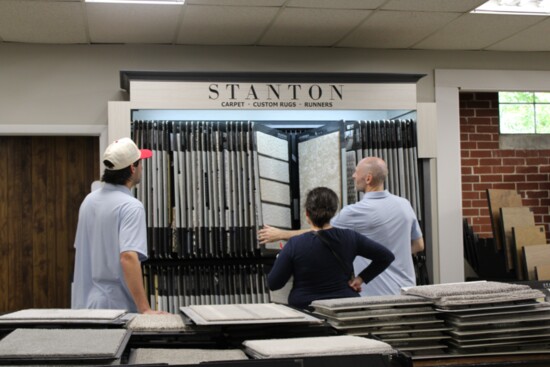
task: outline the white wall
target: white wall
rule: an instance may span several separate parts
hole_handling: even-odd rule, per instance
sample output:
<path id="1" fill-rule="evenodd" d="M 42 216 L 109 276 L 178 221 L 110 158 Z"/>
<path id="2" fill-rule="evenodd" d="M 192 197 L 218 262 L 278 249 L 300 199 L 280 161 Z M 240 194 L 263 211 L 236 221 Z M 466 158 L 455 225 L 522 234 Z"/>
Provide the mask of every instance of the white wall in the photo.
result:
<path id="1" fill-rule="evenodd" d="M 437 209 L 433 221 L 437 238 L 442 245 L 434 252 L 435 282 L 463 281 L 461 229 L 461 217 L 460 181 L 453 179 L 460 176 L 458 120 L 456 118 L 458 102 L 454 99 L 459 87 L 475 86 L 486 91 L 497 85 L 490 82 L 484 83 L 484 70 L 527 70 L 550 71 L 550 53 L 429 51 L 339 49 L 333 48 L 209 47 L 121 45 L 106 46 L 102 45 L 34 45 L 0 44 L 0 126 L 13 133 L 35 129 L 37 125 L 54 125 L 56 130 L 63 130 L 63 125 L 72 125 L 67 130 L 82 128 L 88 132 L 93 125 L 107 126 L 108 114 L 127 113 L 118 111 L 115 106 L 108 112 L 108 101 L 128 101 L 128 96 L 120 89 L 119 70 L 180 71 L 243 71 L 404 73 L 427 74 L 418 84 L 418 103 L 435 103 L 434 118 L 437 123 L 431 143 L 437 145 L 437 178 L 438 192 L 433 194 Z M 453 74 L 453 85 L 442 83 L 436 92 L 435 69 L 477 69 L 471 74 Z M 507 83 L 521 88 L 522 78 Z M 456 80 L 457 75 L 466 79 L 464 83 Z M 109 130 L 109 136 L 117 133 Z M 468 84 L 469 79 L 476 81 Z"/>

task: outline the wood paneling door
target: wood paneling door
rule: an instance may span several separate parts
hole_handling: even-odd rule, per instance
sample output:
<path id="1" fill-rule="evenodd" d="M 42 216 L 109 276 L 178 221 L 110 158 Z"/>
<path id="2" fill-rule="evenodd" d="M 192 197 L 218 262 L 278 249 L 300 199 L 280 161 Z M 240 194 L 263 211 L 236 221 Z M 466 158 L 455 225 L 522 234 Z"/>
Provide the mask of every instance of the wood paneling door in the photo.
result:
<path id="1" fill-rule="evenodd" d="M 79 207 L 83 199 L 90 190 L 91 183 L 99 178 L 99 139 L 95 137 L 20 137 L 0 136 L 0 313 L 27 308 L 59 308 L 70 307 L 70 288 L 74 263 L 74 241 Z"/>

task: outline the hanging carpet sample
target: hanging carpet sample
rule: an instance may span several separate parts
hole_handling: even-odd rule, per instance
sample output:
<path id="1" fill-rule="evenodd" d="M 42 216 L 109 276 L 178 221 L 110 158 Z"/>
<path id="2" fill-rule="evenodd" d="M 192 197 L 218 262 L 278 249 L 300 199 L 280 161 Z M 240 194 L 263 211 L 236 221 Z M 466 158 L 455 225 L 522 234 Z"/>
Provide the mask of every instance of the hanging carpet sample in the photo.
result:
<path id="1" fill-rule="evenodd" d="M 306 220 L 304 205 L 305 200 L 309 191 L 314 188 L 322 186 L 332 189 L 337 195 L 341 205 L 343 188 L 345 185 L 342 178 L 342 158 L 341 143 L 343 126 L 339 124 L 341 126 L 331 127 L 323 127 L 309 131 L 299 135 L 298 140 L 298 150 L 300 193 L 300 210 L 301 228 L 308 228 L 309 226 Z"/>
<path id="2" fill-rule="evenodd" d="M 197 364 L 205 362 L 218 361 L 224 361 L 247 360 L 248 358 L 245 353 L 237 349 L 182 349 L 144 348 L 132 349 L 129 357 L 128 364 L 132 365 L 139 364 L 155 364 L 184 365 Z"/>
<path id="3" fill-rule="evenodd" d="M 112 360 L 120 357 L 128 341 L 130 334 L 127 330 L 121 329 L 16 329 L 0 341 L 0 361 L 5 360 L 30 359 L 34 361 L 59 360 Z"/>
<path id="4" fill-rule="evenodd" d="M 386 343 L 376 340 L 353 336 L 344 335 L 342 336 L 335 336 L 281 339 L 253 340 L 248 340 L 243 343 L 246 353 L 255 358 L 294 358 L 316 356 L 345 355 L 358 354 L 393 354 L 397 352 L 390 346 Z"/>

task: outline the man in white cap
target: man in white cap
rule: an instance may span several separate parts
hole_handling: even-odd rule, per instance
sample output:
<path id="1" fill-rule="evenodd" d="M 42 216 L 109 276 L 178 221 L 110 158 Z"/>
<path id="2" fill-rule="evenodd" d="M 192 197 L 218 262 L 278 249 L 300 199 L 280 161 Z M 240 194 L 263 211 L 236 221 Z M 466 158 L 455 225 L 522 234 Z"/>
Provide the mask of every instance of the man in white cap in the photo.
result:
<path id="1" fill-rule="evenodd" d="M 72 289 L 72 308 L 119 309 L 148 314 L 165 312 L 153 311 L 150 307 L 143 284 L 141 262 L 147 259 L 147 243 L 145 213 L 143 204 L 132 195 L 131 189 L 141 181 L 143 167 L 141 160 L 152 157 L 152 151 L 145 149 L 139 149 L 130 138 L 122 138 L 110 144 L 104 152 L 103 161 L 105 168 L 101 181 L 105 182 L 103 187 L 87 195 L 80 208 L 75 243 L 75 265 Z"/>

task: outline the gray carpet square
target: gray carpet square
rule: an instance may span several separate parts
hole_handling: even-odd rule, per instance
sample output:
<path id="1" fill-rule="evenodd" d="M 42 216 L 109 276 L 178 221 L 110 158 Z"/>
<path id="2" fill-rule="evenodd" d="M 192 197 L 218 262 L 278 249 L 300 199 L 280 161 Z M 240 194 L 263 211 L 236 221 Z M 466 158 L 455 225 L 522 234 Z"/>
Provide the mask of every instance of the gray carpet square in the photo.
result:
<path id="1" fill-rule="evenodd" d="M 187 364 L 198 364 L 203 362 L 214 361 L 247 360 L 248 358 L 243 351 L 236 349 L 225 350 L 217 349 L 166 349 L 140 348 L 131 351 L 128 364 L 162 364 L 176 365 Z"/>

